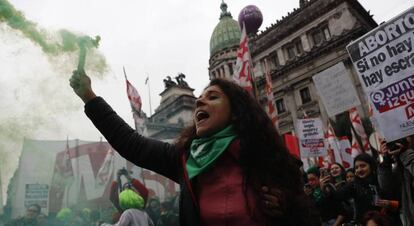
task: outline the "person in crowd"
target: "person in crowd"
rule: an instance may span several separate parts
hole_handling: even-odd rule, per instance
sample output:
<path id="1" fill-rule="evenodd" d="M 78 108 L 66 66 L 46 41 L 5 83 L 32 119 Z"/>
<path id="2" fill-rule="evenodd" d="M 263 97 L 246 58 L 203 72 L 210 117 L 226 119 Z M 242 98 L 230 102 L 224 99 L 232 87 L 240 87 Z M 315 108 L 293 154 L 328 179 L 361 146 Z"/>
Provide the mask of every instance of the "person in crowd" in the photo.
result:
<path id="1" fill-rule="evenodd" d="M 125 158 L 137 165 L 156 172 L 180 184 L 180 226 L 219 225 L 229 222 L 233 225 L 245 226 L 266 225 L 307 225 L 308 209 L 307 203 L 303 202 L 305 196 L 299 169 L 281 139 L 273 124 L 258 102 L 246 91 L 232 82 L 222 79 L 213 79 L 196 101 L 193 124 L 183 131 L 174 144 L 167 143 L 147 138 L 139 134 L 120 118 L 102 98 L 96 96 L 91 87 L 91 79 L 82 71 L 75 71 L 70 79 L 70 83 L 76 94 L 84 101 L 86 114 L 114 148 Z M 264 185 L 280 191 L 277 202 L 268 201 L 263 194 L 270 190 L 263 191 Z M 272 210 L 272 214 L 265 213 L 263 209 Z"/>
<path id="2" fill-rule="evenodd" d="M 95 209 L 93 209 L 90 214 L 90 216 L 91 226 L 98 226 L 102 223 L 101 220 L 101 215 L 99 211 Z"/>
<path id="3" fill-rule="evenodd" d="M 62 226 L 74 226 L 75 224 L 75 217 L 73 211 L 69 208 L 63 208 L 57 213 L 56 217 L 57 223 Z"/>
<path id="4" fill-rule="evenodd" d="M 26 210 L 26 214 L 22 217 L 20 217 L 16 219 L 14 219 L 4 225 L 7 226 L 37 226 L 37 219 L 38 215 L 41 213 L 41 207 L 37 204 L 32 204 L 28 206 Z"/>
<path id="5" fill-rule="evenodd" d="M 48 218 L 48 216 L 43 213 L 40 213 L 37 217 L 37 226 L 50 226 Z"/>
<path id="6" fill-rule="evenodd" d="M 114 206 L 118 211 L 118 213 L 114 213 L 113 218 L 113 222 L 118 222 L 119 218 L 120 217 L 122 213 L 122 209 L 119 204 L 119 193 L 123 191 L 125 189 L 131 189 L 138 193 L 144 200 L 144 205 L 145 207 L 147 201 L 149 192 L 148 190 L 141 182 L 134 178 L 132 178 L 128 171 L 124 168 L 123 169 L 119 169 L 117 172 L 117 181 L 113 181 L 110 188 L 110 193 L 109 198 L 112 203 Z M 121 181 L 121 176 L 125 176 L 127 180 L 127 182 L 123 184 L 122 188 L 118 188 L 122 182 Z"/>
<path id="7" fill-rule="evenodd" d="M 335 162 L 330 165 L 329 170 L 332 180 L 333 185 L 337 188 L 335 189 L 337 189 L 345 185 L 346 181 L 346 175 L 345 168 L 339 163 Z"/>
<path id="8" fill-rule="evenodd" d="M 380 189 L 377 176 L 377 163 L 375 159 L 368 154 L 363 153 L 354 158 L 355 174 L 355 178 L 354 182 L 348 183 L 338 190 L 331 190 L 325 194 L 332 199 L 339 201 L 344 201 L 353 198 L 355 207 L 355 219 L 357 223 L 361 223 L 364 215 L 369 211 L 380 211 L 384 204 L 390 200 L 383 199 L 389 195 Z M 330 182 L 330 176 L 328 176 L 321 179 L 321 186 L 324 187 Z M 398 220 L 394 218 L 396 226 L 401 224 Z M 328 190 L 322 189 L 326 192 Z"/>
<path id="9" fill-rule="evenodd" d="M 387 217 L 377 211 L 368 211 L 364 216 L 362 223 L 363 226 L 391 226 L 391 225 Z"/>
<path id="10" fill-rule="evenodd" d="M 165 201 L 161 204 L 162 209 L 161 213 L 160 218 L 157 223 L 156 226 L 179 226 L 179 222 L 178 213 L 174 212 L 173 205 L 174 205 L 174 201 L 172 198 L 171 200 Z"/>
<path id="11" fill-rule="evenodd" d="M 104 223 L 100 225 L 102 226 L 154 226 L 153 222 L 146 212 L 144 210 L 144 199 L 136 192 L 130 189 L 126 189 L 119 194 L 119 204 L 123 211 L 120 218 L 118 222 L 112 225 Z"/>
<path id="12" fill-rule="evenodd" d="M 155 223 L 157 223 L 159 221 L 161 213 L 161 204 L 158 197 L 154 196 L 149 199 L 148 204 L 146 208 L 146 211 L 150 217 L 153 221 Z"/>
<path id="13" fill-rule="evenodd" d="M 404 226 L 414 226 L 414 134 L 405 138 L 405 142 L 403 140 L 397 144 L 397 148 L 391 151 L 384 140 L 381 144 L 381 147 L 379 151 L 384 157 L 384 161 L 379 169 L 379 177 L 381 182 L 380 185 L 389 191 L 394 191 L 396 183 L 395 177 L 400 179 L 399 190 L 398 192 L 401 194 L 401 219 Z M 389 160 L 391 156 L 396 160 L 396 171 L 392 172 L 392 166 L 388 160 Z"/>
<path id="14" fill-rule="evenodd" d="M 320 175 L 321 177 L 320 171 L 327 170 L 327 169 L 320 170 L 318 167 L 314 166 L 307 169 L 308 186 L 305 186 L 305 193 L 309 195 L 313 201 L 319 213 L 321 221 L 322 221 L 322 225 L 327 226 L 340 226 L 344 219 L 344 212 L 343 208 L 340 203 L 330 199 L 327 199 L 321 189 L 320 184 Z"/>
<path id="15" fill-rule="evenodd" d="M 345 173 L 345 178 L 347 183 L 350 183 L 354 181 L 355 177 L 355 175 L 354 168 L 348 168 Z"/>
<path id="16" fill-rule="evenodd" d="M 347 182 L 346 179 L 347 172 L 343 166 L 339 163 L 335 162 L 330 165 L 330 174 L 331 178 L 330 182 L 335 188 L 335 190 L 342 188 Z M 353 198 L 348 200 L 340 202 L 342 206 L 344 211 L 344 218 L 345 216 L 344 222 L 348 222 L 349 223 L 353 222 L 355 218 L 354 213 L 355 211 L 354 202 Z"/>

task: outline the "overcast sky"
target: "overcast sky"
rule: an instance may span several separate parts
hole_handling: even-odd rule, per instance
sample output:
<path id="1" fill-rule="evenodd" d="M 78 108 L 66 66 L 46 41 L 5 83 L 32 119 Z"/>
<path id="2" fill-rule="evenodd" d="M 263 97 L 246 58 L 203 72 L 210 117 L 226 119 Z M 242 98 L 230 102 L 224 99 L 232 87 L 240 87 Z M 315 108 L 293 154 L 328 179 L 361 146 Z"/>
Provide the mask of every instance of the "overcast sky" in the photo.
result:
<path id="1" fill-rule="evenodd" d="M 151 97 L 153 110 L 159 103 L 159 93 L 163 91 L 164 86 L 162 81 L 167 75 L 174 76 L 179 72 L 184 73 L 190 86 L 196 89 L 195 94 L 199 95 L 202 89 L 208 82 L 209 41 L 213 30 L 219 20 L 221 1 L 181 0 L 148 1 L 126 0 L 115 1 L 101 0 L 38 0 L 32 1 L 20 0 L 9 1 L 19 10 L 23 11 L 28 19 L 37 23 L 39 27 L 48 30 L 57 30 L 63 28 L 93 36 L 99 34 L 102 38 L 100 49 L 108 62 L 110 70 L 103 80 L 93 79 L 93 83 L 97 93 L 107 99 L 121 115 L 130 121 L 130 109 L 125 94 L 125 85 L 122 70 L 123 64 L 131 81 L 137 88 L 143 98 L 143 110 L 149 115 L 149 102 L 148 87 L 144 85 L 145 77 L 150 76 Z M 241 0 L 233 1 L 227 0 L 228 9 L 236 20 L 241 9 L 245 6 L 253 3 L 260 8 L 264 17 L 264 21 L 261 30 L 273 23 L 299 5 L 299 0 L 280 1 L 266 0 L 247 1 Z M 360 1 L 364 7 L 372 13 L 377 22 L 385 21 L 414 4 L 414 0 L 397 0 L 393 1 L 377 0 Z M 97 139 L 95 135 L 85 135 L 79 138 L 88 139 Z M 69 78 L 71 75 L 59 75 Z"/>
<path id="2" fill-rule="evenodd" d="M 49 31 L 65 29 L 93 36 L 100 35 L 102 39 L 99 49 L 106 58 L 110 69 L 102 78 L 92 77 L 93 85 L 97 94 L 103 96 L 124 119 L 132 125 L 132 119 L 126 94 L 122 66 L 125 67 L 131 83 L 135 85 L 142 97 L 144 111 L 149 114 L 148 90 L 144 83 L 146 77 L 150 76 L 152 106 L 154 110 L 159 104 L 159 95 L 164 89 L 163 79 L 168 75 L 175 76 L 180 72 L 185 73 L 188 84 L 195 89 L 195 95 L 199 95 L 204 86 L 208 83 L 209 42 L 213 30 L 219 21 L 221 0 L 177 0 L 149 1 L 127 0 L 110 1 L 105 0 L 9 0 L 14 7 L 24 13 L 27 19 L 37 23 L 39 28 Z M 13 136 L 13 140 L 6 144 L 0 139 L 0 154 L 6 157 L 0 165 L 3 178 L 7 181 L 15 167 L 23 136 L 36 139 L 50 139 L 65 140 L 67 135 L 71 139 L 77 138 L 85 140 L 99 140 L 99 134 L 83 113 L 83 104 L 71 91 L 68 82 L 71 69 L 75 69 L 75 64 L 65 63 L 66 68 L 46 57 L 38 47 L 17 32 L 0 23 L 0 87 L 2 91 L 0 102 L 3 109 L 0 114 L 0 123 L 6 121 L 11 128 L 2 127 L 0 131 L 19 128 Z M 280 1 L 268 0 L 247 1 L 243 0 L 227 0 L 228 9 L 236 20 L 241 9 L 246 5 L 254 4 L 260 8 L 265 18 L 261 30 L 280 19 L 299 5 L 299 0 Z M 379 23 L 389 19 L 406 9 L 414 5 L 414 0 L 362 0 L 362 5 L 374 15 L 374 19 Z"/>

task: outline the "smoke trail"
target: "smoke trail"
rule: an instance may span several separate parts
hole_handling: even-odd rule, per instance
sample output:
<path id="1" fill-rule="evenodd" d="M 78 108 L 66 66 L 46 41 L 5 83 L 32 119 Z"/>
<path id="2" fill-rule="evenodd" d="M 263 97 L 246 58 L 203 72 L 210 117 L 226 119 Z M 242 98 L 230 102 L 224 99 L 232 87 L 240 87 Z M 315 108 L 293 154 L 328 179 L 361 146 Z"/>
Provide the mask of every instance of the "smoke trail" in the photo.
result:
<path id="1" fill-rule="evenodd" d="M 22 12 L 17 11 L 7 0 L 0 0 L 0 105 L 2 109 L 0 113 L 0 162 L 3 191 L 5 195 L 9 180 L 17 166 L 24 137 L 39 139 L 65 139 L 67 134 L 73 133 L 75 137 L 85 133 L 82 123 L 87 122 L 81 116 L 82 105 L 73 93 L 68 83 L 72 70 L 76 69 L 79 52 L 78 42 L 84 35 L 76 34 L 67 30 L 62 30 L 54 32 L 41 29 L 34 23 L 26 19 Z M 91 76 L 103 78 L 109 70 L 104 56 L 95 49 L 89 48 L 85 70 Z M 3 202 L 7 199 L 3 196 Z"/>
<path id="2" fill-rule="evenodd" d="M 41 29 L 38 28 L 37 24 L 31 21 L 27 20 L 22 12 L 18 11 L 6 0 L 0 0 L 0 23 L 3 22 L 12 28 L 21 32 L 25 36 L 41 47 L 44 52 L 52 58 L 51 60 L 57 56 L 68 55 L 72 57 L 77 55 L 72 54 L 80 49 L 78 44 L 85 35 L 76 34 L 70 31 L 62 29 L 56 32 L 52 32 Z M 107 65 L 105 57 L 92 48 L 89 48 L 89 61 L 87 66 L 89 70 L 96 73 L 91 74 L 98 76 L 104 74 L 107 70 Z"/>

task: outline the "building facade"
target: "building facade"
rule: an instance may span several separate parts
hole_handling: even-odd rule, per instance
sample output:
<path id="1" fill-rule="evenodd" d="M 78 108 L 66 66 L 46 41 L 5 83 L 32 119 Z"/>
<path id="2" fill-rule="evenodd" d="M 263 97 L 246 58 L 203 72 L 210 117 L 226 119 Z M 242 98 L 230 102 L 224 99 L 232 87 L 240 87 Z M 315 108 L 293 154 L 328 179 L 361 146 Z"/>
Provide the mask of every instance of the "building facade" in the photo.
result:
<path id="1" fill-rule="evenodd" d="M 304 115 L 311 117 L 321 117 L 324 123 L 328 123 L 328 116 L 318 94 L 312 79 L 314 75 L 335 65 L 343 63 L 357 91 L 361 104 L 358 108 L 360 114 L 366 115 L 367 111 L 366 101 L 355 70 L 352 65 L 346 49 L 346 45 L 377 26 L 377 24 L 367 10 L 356 0 L 314 0 L 306 1 L 302 0 L 299 4 L 300 6 L 258 34 L 250 35 L 250 47 L 254 68 L 254 79 L 261 99 L 265 99 L 264 82 L 264 62 L 267 62 L 272 79 L 275 102 L 279 119 L 279 129 L 281 134 L 293 132 L 295 127 L 295 119 L 304 117 Z M 225 56 L 229 49 L 229 47 L 210 55 L 210 78 L 215 77 L 216 67 L 222 60 L 218 56 Z M 234 56 L 233 63 L 236 60 Z"/>
<path id="2" fill-rule="evenodd" d="M 161 98 L 160 104 L 153 115 L 145 121 L 147 135 L 152 138 L 170 142 L 177 138 L 181 131 L 192 122 L 193 114 L 195 107 L 195 97 L 193 93 L 194 89 L 190 88 L 188 84 L 184 81 L 185 75 L 181 73 L 175 77 L 176 82 L 172 80 L 170 76 L 164 79 L 165 86 L 165 90 L 160 94 Z"/>

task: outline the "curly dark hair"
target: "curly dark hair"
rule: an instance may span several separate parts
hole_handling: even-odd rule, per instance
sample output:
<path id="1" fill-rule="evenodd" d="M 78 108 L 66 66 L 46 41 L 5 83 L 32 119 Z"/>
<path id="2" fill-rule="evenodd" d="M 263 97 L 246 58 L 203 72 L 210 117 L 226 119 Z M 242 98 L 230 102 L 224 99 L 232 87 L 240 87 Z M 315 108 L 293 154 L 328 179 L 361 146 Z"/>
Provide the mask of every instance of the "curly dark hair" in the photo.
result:
<path id="1" fill-rule="evenodd" d="M 274 187 L 282 191 L 285 197 L 285 200 L 289 200 L 285 210 L 285 218 L 286 225 L 307 225 L 305 219 L 308 213 L 307 211 L 308 207 L 303 189 L 303 183 L 301 174 L 299 167 L 298 160 L 291 156 L 283 143 L 281 138 L 267 114 L 262 108 L 256 99 L 241 87 L 232 82 L 222 79 L 212 79 L 207 87 L 214 86 L 218 86 L 229 99 L 233 119 L 232 123 L 236 133 L 240 141 L 240 162 L 244 177 L 244 191 L 246 193 L 248 183 L 259 197 L 262 186 Z M 197 138 L 194 124 L 183 131 L 176 143 L 181 150 L 188 150 L 192 140 Z"/>
<path id="2" fill-rule="evenodd" d="M 362 221 L 363 225 L 366 225 L 370 220 L 374 222 L 376 225 L 381 226 L 389 226 L 391 225 L 389 219 L 386 215 L 384 215 L 377 211 L 368 211 L 364 216 Z"/>

